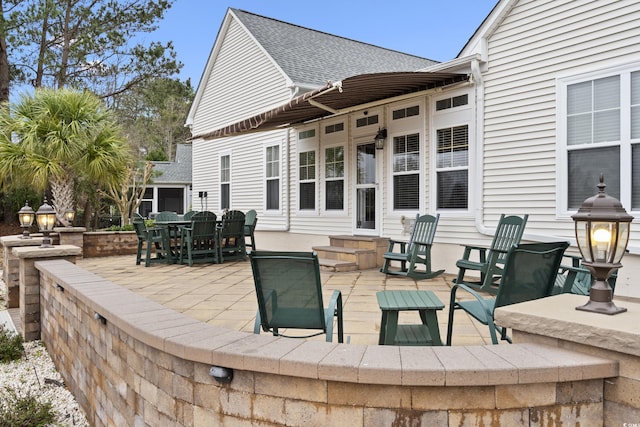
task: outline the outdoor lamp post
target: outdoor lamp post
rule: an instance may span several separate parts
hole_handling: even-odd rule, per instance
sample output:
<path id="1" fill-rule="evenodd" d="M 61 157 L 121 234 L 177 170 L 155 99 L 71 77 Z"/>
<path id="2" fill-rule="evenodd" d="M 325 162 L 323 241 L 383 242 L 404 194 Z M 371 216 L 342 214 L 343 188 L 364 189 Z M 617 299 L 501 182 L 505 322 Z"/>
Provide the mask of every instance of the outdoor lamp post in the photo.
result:
<path id="1" fill-rule="evenodd" d="M 64 214 L 64 217 L 68 223 L 66 225 L 67 227 L 71 227 L 73 224 L 73 223 L 75 216 L 75 211 L 71 209 L 67 209 Z"/>
<path id="2" fill-rule="evenodd" d="M 607 314 L 611 315 L 625 312 L 627 308 L 619 308 L 612 302 L 613 292 L 607 281 L 613 271 L 622 267 L 621 260 L 627 247 L 631 223 L 633 216 L 627 214 L 620 201 L 604 193 L 605 186 L 603 175 L 601 175 L 597 194 L 585 200 L 576 214 L 572 216 L 575 223 L 575 230 L 577 243 L 583 258 L 583 265 L 589 269 L 594 278 L 590 291 L 590 297 L 588 303 L 575 309 L 579 310 Z"/>
<path id="3" fill-rule="evenodd" d="M 23 239 L 29 239 L 31 238 L 29 234 L 29 229 L 33 223 L 35 217 L 35 213 L 29 205 L 27 201 L 23 207 L 19 210 L 18 214 L 20 225 L 23 229 L 23 233 L 21 237 Z"/>
<path id="4" fill-rule="evenodd" d="M 43 240 L 40 248 L 52 248 L 51 240 L 49 235 L 51 231 L 52 231 L 56 221 L 56 215 L 55 210 L 47 202 L 46 196 L 43 203 L 39 208 L 36 214 L 36 220 L 38 224 L 40 230 L 43 234 Z"/>
<path id="5" fill-rule="evenodd" d="M 387 132 L 386 128 L 384 129 L 379 129 L 374 139 L 375 141 L 375 146 L 377 150 L 381 150 L 384 149 L 385 140 L 387 136 Z"/>

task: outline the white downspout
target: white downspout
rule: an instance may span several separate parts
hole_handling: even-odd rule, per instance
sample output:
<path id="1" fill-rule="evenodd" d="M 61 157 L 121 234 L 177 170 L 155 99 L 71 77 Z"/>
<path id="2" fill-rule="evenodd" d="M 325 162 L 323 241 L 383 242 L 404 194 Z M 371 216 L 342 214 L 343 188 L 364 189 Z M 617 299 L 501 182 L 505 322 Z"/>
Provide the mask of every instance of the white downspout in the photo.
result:
<path id="1" fill-rule="evenodd" d="M 474 207 L 474 215 L 475 227 L 480 234 L 489 236 L 493 236 L 495 232 L 487 228 L 483 222 L 483 205 L 484 201 L 483 197 L 484 185 L 483 175 L 484 171 L 484 83 L 478 59 L 473 59 L 470 64 L 471 66 L 471 73 L 474 81 L 475 91 L 475 112 L 474 116 L 475 124 L 475 131 L 476 151 L 474 157 L 475 161 L 474 186 L 479 184 L 479 188 L 473 189 L 472 192 L 475 196 L 473 203 Z"/>
<path id="2" fill-rule="evenodd" d="M 285 216 L 285 222 L 284 231 L 290 231 L 291 212 L 290 199 L 290 194 L 291 190 L 290 185 L 291 179 L 290 175 L 291 171 L 290 162 L 290 154 L 289 152 L 290 146 L 291 128 L 287 127 L 283 150 L 285 154 L 285 174 L 284 172 L 286 182 L 283 183 L 285 190 L 284 194 L 285 196 L 285 200 L 282 206 L 286 209 Z"/>

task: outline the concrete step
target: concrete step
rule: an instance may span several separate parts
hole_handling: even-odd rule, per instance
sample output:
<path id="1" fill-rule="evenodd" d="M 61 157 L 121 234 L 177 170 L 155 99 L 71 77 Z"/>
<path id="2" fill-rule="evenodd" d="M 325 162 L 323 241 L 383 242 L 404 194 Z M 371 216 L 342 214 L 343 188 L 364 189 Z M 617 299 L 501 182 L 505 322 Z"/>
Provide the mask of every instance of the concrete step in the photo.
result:
<path id="1" fill-rule="evenodd" d="M 354 248 L 335 246 L 317 246 L 312 248 L 318 254 L 318 258 L 333 260 L 344 262 L 352 263 L 356 265 L 356 269 L 367 269 L 377 267 L 376 250 Z"/>
<path id="2" fill-rule="evenodd" d="M 354 271 L 358 270 L 358 265 L 353 262 L 334 260 L 336 259 L 319 258 L 320 269 L 328 271 L 337 272 Z"/>

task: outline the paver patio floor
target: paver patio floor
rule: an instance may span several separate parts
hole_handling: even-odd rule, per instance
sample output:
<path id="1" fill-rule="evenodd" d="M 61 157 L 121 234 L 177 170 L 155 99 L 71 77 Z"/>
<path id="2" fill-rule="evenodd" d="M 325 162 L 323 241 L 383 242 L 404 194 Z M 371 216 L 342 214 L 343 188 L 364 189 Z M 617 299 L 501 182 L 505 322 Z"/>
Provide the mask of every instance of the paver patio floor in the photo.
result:
<path id="1" fill-rule="evenodd" d="M 77 265 L 102 277 L 174 310 L 204 322 L 246 332 L 252 332 L 257 308 L 257 304 L 251 268 L 249 261 L 226 262 L 222 264 L 179 265 L 153 264 L 149 267 L 135 264 L 135 255 L 79 259 Z M 448 306 L 452 275 L 445 275 L 429 280 L 414 280 L 410 278 L 384 275 L 376 269 L 348 272 L 336 272 L 322 271 L 323 295 L 326 304 L 334 290 L 342 291 L 345 336 L 349 336 L 351 344 L 377 344 L 382 314 L 377 303 L 376 292 L 382 290 L 416 289 L 433 291 L 445 305 L 445 309 L 437 313 L 442 340 L 446 341 Z M 455 314 L 453 345 L 479 345 L 491 343 L 487 327 L 476 322 L 460 311 Z M 399 323 L 420 323 L 418 312 L 401 312 Z M 321 336 L 312 339 L 325 339 Z"/>

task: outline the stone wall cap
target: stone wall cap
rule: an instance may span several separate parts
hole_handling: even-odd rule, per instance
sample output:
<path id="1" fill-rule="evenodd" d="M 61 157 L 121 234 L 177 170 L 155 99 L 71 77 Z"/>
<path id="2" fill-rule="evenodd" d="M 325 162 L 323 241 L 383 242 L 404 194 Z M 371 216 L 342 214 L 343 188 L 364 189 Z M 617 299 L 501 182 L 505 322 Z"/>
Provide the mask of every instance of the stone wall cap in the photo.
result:
<path id="1" fill-rule="evenodd" d="M 4 236 L 0 237 L 0 243 L 5 247 L 11 247 L 32 246 L 41 245 L 42 241 L 42 234 L 30 234 L 30 239 L 22 239 L 22 235 L 18 235 Z"/>
<path id="2" fill-rule="evenodd" d="M 60 233 L 72 233 L 70 232 L 77 233 L 82 233 L 86 231 L 86 227 L 77 227 L 73 226 L 71 227 L 54 227 L 53 231 Z"/>
<path id="3" fill-rule="evenodd" d="M 36 246 L 16 247 L 12 249 L 12 254 L 18 258 L 44 258 L 68 256 L 77 256 L 82 254 L 82 248 L 74 245 L 55 245 L 51 248 L 43 248 Z"/>
<path id="4" fill-rule="evenodd" d="M 640 301 L 625 300 L 615 301 L 617 306 L 627 308 L 627 312 L 611 315 L 581 311 L 574 308 L 584 305 L 590 297 L 571 294 L 561 294 L 545 298 L 507 306 L 496 309 L 494 316 L 497 324 L 508 328 L 537 335 L 542 335 L 571 342 L 586 344 L 596 347 L 633 355 L 640 356 L 640 324 L 637 320 L 640 316 Z"/>

